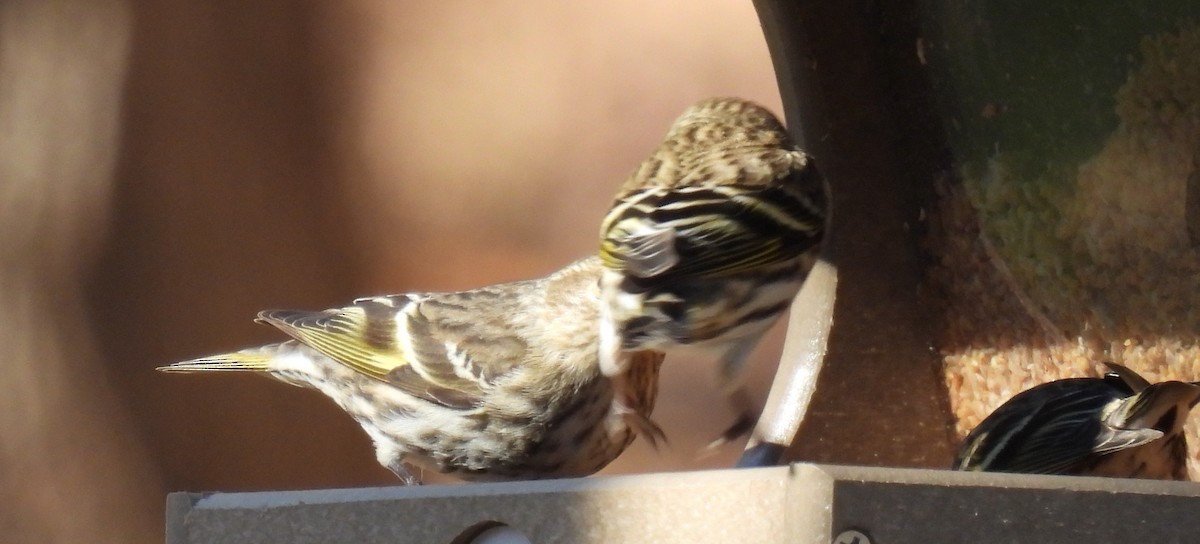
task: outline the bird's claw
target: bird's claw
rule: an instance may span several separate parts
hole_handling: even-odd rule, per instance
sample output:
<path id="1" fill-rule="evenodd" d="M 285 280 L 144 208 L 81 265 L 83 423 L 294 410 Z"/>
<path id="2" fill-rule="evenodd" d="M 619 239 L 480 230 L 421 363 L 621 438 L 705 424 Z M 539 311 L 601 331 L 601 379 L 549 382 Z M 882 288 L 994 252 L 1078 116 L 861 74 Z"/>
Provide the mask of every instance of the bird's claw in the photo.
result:
<path id="1" fill-rule="evenodd" d="M 668 442 L 665 434 L 662 430 L 654 421 L 647 417 L 635 412 L 626 414 L 626 423 L 640 435 L 644 437 L 654 449 L 658 449 L 660 441 L 664 446 Z"/>
<path id="2" fill-rule="evenodd" d="M 721 447 L 730 442 L 735 441 L 749 434 L 756 423 L 756 418 L 749 412 L 744 412 L 716 438 L 708 443 L 701 451 L 700 456 L 704 457 L 711 454 Z"/>
<path id="3" fill-rule="evenodd" d="M 729 404 L 738 415 L 737 419 L 730 425 L 716 438 L 707 444 L 701 451 L 699 456 L 704 457 L 712 454 L 719 448 L 730 442 L 735 441 L 749 434 L 757 423 L 750 394 L 743 386 L 728 386 L 725 393 L 726 399 Z"/>
<path id="4" fill-rule="evenodd" d="M 636 402 L 623 395 L 619 395 L 613 400 L 612 413 L 623 421 L 627 426 L 646 439 L 656 450 L 660 442 L 666 445 L 667 441 L 665 434 L 659 425 L 639 410 Z"/>

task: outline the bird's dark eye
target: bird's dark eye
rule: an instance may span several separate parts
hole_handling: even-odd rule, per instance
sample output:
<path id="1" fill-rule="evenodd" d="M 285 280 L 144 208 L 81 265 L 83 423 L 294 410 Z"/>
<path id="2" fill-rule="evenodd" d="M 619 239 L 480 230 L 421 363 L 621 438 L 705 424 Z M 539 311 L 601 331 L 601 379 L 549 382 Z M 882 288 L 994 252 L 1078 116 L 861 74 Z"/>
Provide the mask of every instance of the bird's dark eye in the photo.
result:
<path id="1" fill-rule="evenodd" d="M 1152 427 L 1165 433 L 1171 431 L 1175 423 L 1177 416 L 1177 409 L 1172 408 L 1158 420 L 1158 422 Z"/>

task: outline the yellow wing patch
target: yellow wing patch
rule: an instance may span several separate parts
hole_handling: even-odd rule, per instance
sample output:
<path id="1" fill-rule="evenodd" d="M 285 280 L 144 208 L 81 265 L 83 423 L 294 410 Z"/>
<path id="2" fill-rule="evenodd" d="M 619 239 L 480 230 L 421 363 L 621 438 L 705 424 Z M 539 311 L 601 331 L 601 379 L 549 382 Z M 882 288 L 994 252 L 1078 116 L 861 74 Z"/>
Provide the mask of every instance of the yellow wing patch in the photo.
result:
<path id="1" fill-rule="evenodd" d="M 381 332 L 386 329 L 395 330 L 395 313 L 387 317 L 371 315 L 361 306 L 356 305 L 344 309 L 314 312 L 283 310 L 271 310 L 258 313 L 258 321 L 272 325 L 301 342 L 315 349 L 323 354 L 364 374 L 386 381 L 388 373 L 407 364 L 405 355 L 393 338 L 390 342 L 385 342 Z"/>
<path id="2" fill-rule="evenodd" d="M 418 353 L 408 335 L 407 317 L 403 305 L 397 307 L 388 299 L 363 299 L 346 308 L 316 312 L 276 310 L 260 312 L 258 320 L 276 327 L 290 336 L 329 357 L 361 373 L 388 383 L 412 395 L 449 407 L 468 408 L 476 405 L 483 391 L 478 381 L 460 376 L 447 358 L 448 351 L 423 349 Z"/>

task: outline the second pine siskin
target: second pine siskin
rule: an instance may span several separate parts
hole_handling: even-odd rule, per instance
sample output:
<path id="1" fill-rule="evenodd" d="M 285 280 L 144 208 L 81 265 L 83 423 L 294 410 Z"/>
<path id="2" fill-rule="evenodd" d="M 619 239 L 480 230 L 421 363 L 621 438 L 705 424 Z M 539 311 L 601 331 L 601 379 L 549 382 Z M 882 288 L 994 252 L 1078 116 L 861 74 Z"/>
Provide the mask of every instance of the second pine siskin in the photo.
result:
<path id="1" fill-rule="evenodd" d="M 828 203 L 826 184 L 809 157 L 794 144 L 777 118 L 763 107 L 738 98 L 714 98 L 691 106 L 674 122 L 661 146 L 625 181 L 602 224 L 600 255 L 605 268 L 601 282 L 600 367 L 605 374 L 614 377 L 622 410 L 637 410 L 625 373 L 634 365 L 632 354 L 645 349 L 697 348 L 719 355 L 718 382 L 740 419 L 721 437 L 729 440 L 749 429 L 754 420 L 748 395 L 738 378 L 745 359 L 769 327 L 787 309 L 813 265 L 812 254 L 823 237 Z"/>
<path id="2" fill-rule="evenodd" d="M 1151 384 L 1130 369 L 1113 363 L 1105 363 L 1109 370 L 1103 378 L 1076 378 L 1057 380 L 1036 386 L 1015 396 L 982 421 L 966 438 L 954 463 L 955 470 L 1077 475 L 1174 480 L 1187 480 L 1187 447 L 1183 426 L 1191 410 L 1200 400 L 1200 384 L 1174 381 Z"/>
<path id="3" fill-rule="evenodd" d="M 158 370 L 176 372 L 251 371 L 322 392 L 357 421 L 373 441 L 378 461 L 408 484 L 420 483 L 407 463 L 470 480 L 538 479 L 590 475 L 617 457 L 642 429 L 659 432 L 651 420 L 662 353 L 638 351 L 626 391 L 640 408 L 636 413 L 614 413 L 612 383 L 600 373 L 597 358 L 599 260 L 590 257 L 542 279 L 507 283 L 463 292 L 406 294 L 361 299 L 346 307 L 318 312 L 279 310 L 261 312 L 258 319 L 292 336 L 290 341 L 172 364 Z"/>

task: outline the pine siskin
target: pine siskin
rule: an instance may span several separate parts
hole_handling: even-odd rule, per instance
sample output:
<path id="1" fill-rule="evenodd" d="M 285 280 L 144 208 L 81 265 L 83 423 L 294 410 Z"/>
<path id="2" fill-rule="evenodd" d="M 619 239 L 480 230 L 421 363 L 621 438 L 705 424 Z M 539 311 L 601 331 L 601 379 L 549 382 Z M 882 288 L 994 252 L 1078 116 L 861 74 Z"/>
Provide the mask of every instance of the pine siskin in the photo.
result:
<path id="1" fill-rule="evenodd" d="M 781 123 L 766 109 L 739 98 L 714 98 L 693 105 L 673 124 L 662 144 L 623 185 L 602 224 L 600 253 L 605 269 L 601 282 L 600 368 L 617 382 L 619 409 L 632 410 L 631 389 L 621 381 L 633 362 L 628 354 L 643 349 L 666 350 L 691 346 L 720 354 L 718 380 L 724 394 L 741 417 L 714 445 L 744 433 L 753 423 L 750 398 L 738 380 L 743 361 L 772 323 L 787 309 L 813 265 L 811 253 L 822 239 L 827 215 L 827 187 L 809 157 L 792 142 Z"/>
<path id="2" fill-rule="evenodd" d="M 543 279 L 502 284 L 464 292 L 408 294 L 359 299 L 348 307 L 317 312 L 278 310 L 260 312 L 257 320 L 274 326 L 293 337 L 291 341 L 172 364 L 158 369 L 167 372 L 220 371 L 256 371 L 297 386 L 316 389 L 332 399 L 361 425 L 374 442 L 378 461 L 408 484 L 420 483 L 404 464 L 408 463 L 471 480 L 531 479 L 584 476 L 601 469 L 621 453 L 641 429 L 661 433 L 649 419 L 656 395 L 661 352 L 639 351 L 627 386 L 640 411 L 615 414 L 611 381 L 600 374 L 597 359 L 598 280 L 602 270 L 596 257 L 575 263 Z"/>
<path id="3" fill-rule="evenodd" d="M 990 415 L 967 436 L 953 465 L 956 470 L 1187 480 L 1187 448 L 1183 426 L 1191 409 L 1200 401 L 1200 384 L 1171 381 L 1151 384 L 1128 368 L 1112 363 L 1105 363 L 1109 370 L 1103 378 L 1070 378 L 1038 385 L 1015 396 Z"/>

